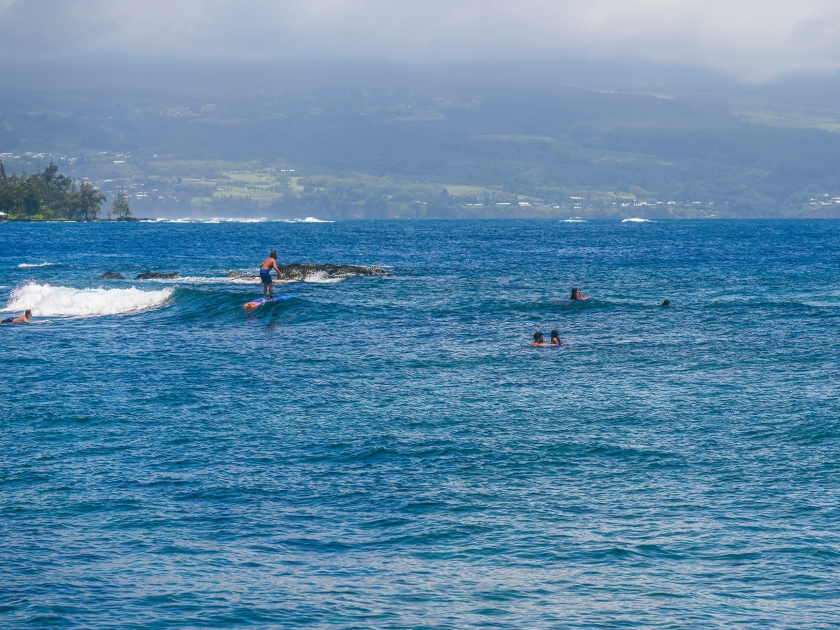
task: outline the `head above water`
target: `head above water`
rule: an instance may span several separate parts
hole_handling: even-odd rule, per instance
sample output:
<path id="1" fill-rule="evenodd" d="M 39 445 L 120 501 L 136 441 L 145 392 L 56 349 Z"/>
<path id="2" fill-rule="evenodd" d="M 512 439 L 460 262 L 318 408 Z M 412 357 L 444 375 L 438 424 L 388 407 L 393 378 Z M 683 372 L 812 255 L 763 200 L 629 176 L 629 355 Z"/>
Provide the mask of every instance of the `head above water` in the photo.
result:
<path id="1" fill-rule="evenodd" d="M 31 317 L 32 313 L 31 310 L 26 310 L 25 312 L 25 316 L 27 317 Z"/>
<path id="2" fill-rule="evenodd" d="M 662 302 L 661 306 L 664 307 L 670 307 L 670 300 L 666 299 Z"/>
<path id="3" fill-rule="evenodd" d="M 551 333 L 551 337 L 552 339 L 557 338 L 559 338 L 559 334 L 557 330 L 552 330 Z"/>
<path id="4" fill-rule="evenodd" d="M 542 332 L 535 332 L 533 338 L 534 336 L 534 341 L 537 343 L 542 343 L 544 340 L 544 336 Z"/>
<path id="5" fill-rule="evenodd" d="M 572 299 L 576 299 L 580 293 L 578 288 L 572 288 L 571 293 L 571 297 Z"/>
<path id="6" fill-rule="evenodd" d="M 270 258 L 277 259 L 277 252 L 275 251 L 271 251 L 270 256 Z"/>

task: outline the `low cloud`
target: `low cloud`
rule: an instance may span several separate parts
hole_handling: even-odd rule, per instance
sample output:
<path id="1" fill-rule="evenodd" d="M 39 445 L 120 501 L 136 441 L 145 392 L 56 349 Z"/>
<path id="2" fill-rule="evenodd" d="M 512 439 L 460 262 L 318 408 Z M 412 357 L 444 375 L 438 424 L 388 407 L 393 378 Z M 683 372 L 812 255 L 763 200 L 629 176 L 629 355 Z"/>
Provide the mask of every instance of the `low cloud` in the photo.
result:
<path id="1" fill-rule="evenodd" d="M 821 0 L 780 1 L 764 0 L 553 0 L 455 0 L 175 0 L 75 0 L 0 0 L 0 53 L 7 63 L 76 59 L 90 61 L 114 58 L 249 61 L 296 59 L 364 59 L 417 63 L 570 58 L 631 59 L 709 68 L 749 81 L 767 80 L 791 72 L 835 72 L 840 66 L 840 3 Z"/>

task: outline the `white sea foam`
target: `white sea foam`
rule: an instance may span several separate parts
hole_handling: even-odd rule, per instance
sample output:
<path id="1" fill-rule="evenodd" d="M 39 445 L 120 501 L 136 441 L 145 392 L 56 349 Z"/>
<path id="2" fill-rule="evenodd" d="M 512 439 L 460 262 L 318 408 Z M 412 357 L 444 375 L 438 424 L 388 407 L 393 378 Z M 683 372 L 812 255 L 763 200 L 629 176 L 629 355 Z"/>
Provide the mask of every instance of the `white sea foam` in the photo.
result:
<path id="1" fill-rule="evenodd" d="M 93 288 L 83 289 L 45 284 L 27 283 L 12 290 L 8 304 L 2 310 L 15 312 L 30 309 L 36 317 L 55 316 L 68 316 L 83 317 L 124 314 L 136 312 L 162 306 L 171 296 L 174 289 L 170 288 L 153 291 L 142 291 L 133 287 L 128 289 L 113 289 Z"/>
<path id="2" fill-rule="evenodd" d="M 565 219 L 567 220 L 563 220 L 560 222 L 569 223 L 584 223 L 587 221 L 580 219 Z"/>
<path id="3" fill-rule="evenodd" d="M 652 221 L 647 219 L 641 218 L 629 218 L 622 220 L 622 223 L 626 223 L 628 222 L 635 223 L 654 222 Z"/>
<path id="4" fill-rule="evenodd" d="M 36 268 L 45 267 L 62 266 L 62 263 L 50 262 L 43 262 L 41 263 L 22 263 L 18 265 L 18 268 Z"/>
<path id="5" fill-rule="evenodd" d="M 191 276 L 186 276 L 175 278 L 152 278 L 141 281 L 168 284 L 189 284 L 193 285 L 208 284 L 261 284 L 260 277 L 233 277 L 223 276 L 219 277 Z"/>
<path id="6" fill-rule="evenodd" d="M 323 283 L 328 284 L 337 283 L 342 281 L 342 277 L 331 277 L 324 271 L 318 271 L 307 276 L 303 281 L 310 283 Z"/>
<path id="7" fill-rule="evenodd" d="M 206 223 L 260 223 L 269 221 L 266 217 L 254 218 L 235 218 L 215 217 L 212 218 L 201 220 L 201 222 Z"/>
<path id="8" fill-rule="evenodd" d="M 254 218 L 238 218 L 216 217 L 210 218 L 182 218 L 176 219 L 162 218 L 158 218 L 153 222 L 164 223 L 204 223 L 208 224 L 231 223 L 258 223 L 270 221 L 266 217 Z"/>
<path id="9" fill-rule="evenodd" d="M 241 218 L 213 217 L 211 218 L 157 218 L 153 220 L 145 220 L 140 222 L 171 223 L 200 223 L 209 224 L 232 223 L 255 223 L 274 222 L 297 223 L 335 223 L 331 220 L 324 220 L 312 217 L 289 219 L 269 219 L 265 217 L 253 218 Z"/>

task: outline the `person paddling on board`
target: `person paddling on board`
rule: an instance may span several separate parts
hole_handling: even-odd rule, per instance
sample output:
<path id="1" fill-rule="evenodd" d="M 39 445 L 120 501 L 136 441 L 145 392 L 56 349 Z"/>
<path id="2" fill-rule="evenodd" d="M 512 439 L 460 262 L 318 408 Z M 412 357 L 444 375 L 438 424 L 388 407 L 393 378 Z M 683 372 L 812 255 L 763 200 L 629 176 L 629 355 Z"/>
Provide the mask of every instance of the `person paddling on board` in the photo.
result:
<path id="1" fill-rule="evenodd" d="M 581 292 L 578 288 L 573 288 L 571 292 L 571 296 L 570 301 L 586 300 L 589 298 L 584 296 L 583 296 Z"/>
<path id="2" fill-rule="evenodd" d="M 0 323 L 5 324 L 28 324 L 30 319 L 32 315 L 31 310 L 26 310 L 24 314 L 18 317 L 12 317 L 3 319 Z"/>
<path id="3" fill-rule="evenodd" d="M 259 273 L 263 288 L 263 297 L 266 298 L 266 294 L 268 294 L 268 299 L 273 299 L 273 286 L 270 273 L 272 269 L 276 270 L 278 278 L 282 278 L 283 275 L 276 263 L 277 255 L 277 251 L 272 251 L 269 256 L 261 263 Z"/>

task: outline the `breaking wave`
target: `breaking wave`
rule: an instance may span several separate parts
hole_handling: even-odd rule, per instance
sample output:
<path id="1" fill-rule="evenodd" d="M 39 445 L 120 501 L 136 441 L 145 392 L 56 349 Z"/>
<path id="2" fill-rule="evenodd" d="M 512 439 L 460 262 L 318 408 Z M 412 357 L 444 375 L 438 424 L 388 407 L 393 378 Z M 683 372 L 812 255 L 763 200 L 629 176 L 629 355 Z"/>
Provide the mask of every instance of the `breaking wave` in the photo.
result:
<path id="1" fill-rule="evenodd" d="M 32 310 L 34 316 L 65 316 L 84 317 L 114 315 L 138 312 L 161 306 L 172 296 L 173 288 L 151 291 L 142 291 L 136 288 L 122 289 L 89 288 L 83 289 L 46 284 L 28 283 L 12 289 L 9 301 L 3 311 L 19 311 Z"/>
<path id="2" fill-rule="evenodd" d="M 622 220 L 622 223 L 626 223 L 628 222 L 635 223 L 654 222 L 652 221 L 647 219 L 641 218 L 627 218 Z"/>

